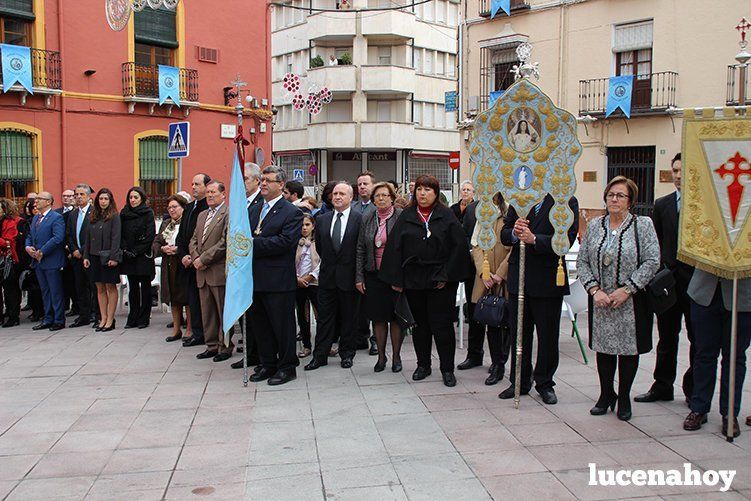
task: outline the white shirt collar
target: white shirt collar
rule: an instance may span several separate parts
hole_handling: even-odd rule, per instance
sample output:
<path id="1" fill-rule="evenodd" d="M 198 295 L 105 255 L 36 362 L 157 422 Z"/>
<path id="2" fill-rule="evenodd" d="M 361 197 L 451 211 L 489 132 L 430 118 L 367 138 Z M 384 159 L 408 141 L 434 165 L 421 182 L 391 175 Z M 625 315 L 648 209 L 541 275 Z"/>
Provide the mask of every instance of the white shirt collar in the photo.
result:
<path id="1" fill-rule="evenodd" d="M 269 209 L 273 208 L 273 207 L 279 200 L 283 198 L 283 194 L 280 194 L 280 195 L 273 199 L 267 202 L 269 206 Z"/>
<path id="2" fill-rule="evenodd" d="M 260 188 L 253 193 L 251 194 L 247 197 L 247 200 L 249 204 L 253 202 L 254 201 L 256 197 L 260 195 Z"/>
<path id="3" fill-rule="evenodd" d="M 47 210 L 42 213 L 41 212 L 41 217 L 46 217 L 46 216 L 52 209 L 50 206 Z"/>
<path id="4" fill-rule="evenodd" d="M 210 207 L 209 206 L 209 210 L 214 210 L 212 211 L 216 212 L 221 209 L 225 202 L 223 202 L 221 203 L 213 209 Z"/>
<path id="5" fill-rule="evenodd" d="M 344 211 L 340 212 L 342 213 L 342 218 L 346 218 L 349 216 L 351 209 L 351 207 L 347 207 Z M 334 211 L 334 215 L 336 218 L 336 214 L 339 212 L 335 210 Z"/>

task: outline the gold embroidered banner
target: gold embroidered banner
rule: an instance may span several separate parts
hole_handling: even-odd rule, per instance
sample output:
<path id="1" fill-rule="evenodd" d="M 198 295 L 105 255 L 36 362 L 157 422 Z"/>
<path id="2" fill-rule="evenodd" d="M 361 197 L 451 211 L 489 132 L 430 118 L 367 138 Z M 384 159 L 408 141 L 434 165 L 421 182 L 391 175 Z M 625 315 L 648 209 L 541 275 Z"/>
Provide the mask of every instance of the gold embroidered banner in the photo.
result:
<path id="1" fill-rule="evenodd" d="M 686 113 L 683 126 L 682 158 L 683 162 L 682 183 L 683 188 L 680 216 L 679 248 L 678 253 L 680 260 L 722 277 L 731 278 L 737 273 L 739 278 L 751 277 L 751 159 L 751 118 L 737 117 L 728 109 L 722 118 L 710 118 L 715 114 L 701 112 L 698 119 L 695 112 Z"/>

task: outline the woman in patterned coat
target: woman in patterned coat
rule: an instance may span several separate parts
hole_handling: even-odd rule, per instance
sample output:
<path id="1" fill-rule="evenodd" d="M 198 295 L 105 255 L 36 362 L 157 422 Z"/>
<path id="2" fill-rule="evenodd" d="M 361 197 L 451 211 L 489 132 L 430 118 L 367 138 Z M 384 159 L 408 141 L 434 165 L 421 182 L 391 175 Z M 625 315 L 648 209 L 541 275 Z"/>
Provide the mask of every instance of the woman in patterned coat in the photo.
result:
<path id="1" fill-rule="evenodd" d="M 578 255 L 577 268 L 581 282 L 590 295 L 589 319 L 590 347 L 597 352 L 597 366 L 601 389 L 600 397 L 590 413 L 594 415 L 603 415 L 618 404 L 618 418 L 627 422 L 631 417 L 630 390 L 637 371 L 639 354 L 651 351 L 653 317 L 644 290 L 659 268 L 660 259 L 659 244 L 651 219 L 630 214 L 630 210 L 637 199 L 638 189 L 634 181 L 618 175 L 608 183 L 604 192 L 607 214 L 590 221 Z M 619 370 L 618 394 L 614 390 L 613 385 L 616 366 Z"/>

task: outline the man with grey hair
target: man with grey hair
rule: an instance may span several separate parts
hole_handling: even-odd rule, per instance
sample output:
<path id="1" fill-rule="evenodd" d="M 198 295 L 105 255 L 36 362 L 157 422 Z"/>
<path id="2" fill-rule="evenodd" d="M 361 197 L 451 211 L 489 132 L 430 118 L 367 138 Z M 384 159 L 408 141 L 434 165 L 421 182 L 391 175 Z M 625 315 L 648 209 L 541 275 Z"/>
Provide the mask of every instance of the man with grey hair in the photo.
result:
<path id="1" fill-rule="evenodd" d="M 75 208 L 67 215 L 66 230 L 66 245 L 70 254 L 70 260 L 77 297 L 78 317 L 69 327 L 77 327 L 88 325 L 91 321 L 96 309 L 93 303 L 91 282 L 83 265 L 83 252 L 88 234 L 89 217 L 92 209 L 90 204 L 91 190 L 90 186 L 86 184 L 77 184 L 74 191 Z"/>
<path id="2" fill-rule="evenodd" d="M 252 206 L 249 210 L 249 220 L 253 238 L 253 302 L 251 307 L 249 333 L 256 341 L 260 357 L 260 368 L 249 378 L 256 383 L 267 379 L 269 385 L 280 385 L 296 379 L 296 366 L 300 364 L 296 352 L 295 298 L 297 286 L 295 257 L 302 226 L 302 212 L 283 197 L 283 190 L 286 180 L 286 172 L 278 166 L 269 166 L 264 169 L 259 190 L 264 201 L 262 205 Z"/>
<path id="3" fill-rule="evenodd" d="M 261 170 L 257 164 L 250 162 L 246 162 L 244 172 L 244 181 L 247 200 L 247 207 L 249 208 L 257 204 L 263 203 L 263 198 L 260 194 Z"/>
<path id="4" fill-rule="evenodd" d="M 355 328 L 359 302 L 359 294 L 355 288 L 356 268 L 355 264 L 357 243 L 362 219 L 362 213 L 351 208 L 353 189 L 349 183 L 342 181 L 336 184 L 332 193 L 332 203 L 334 210 L 319 217 L 315 234 L 315 244 L 320 258 L 318 310 L 319 314 L 315 345 L 312 360 L 303 368 L 307 371 L 315 370 L 327 363 L 328 355 L 337 333 L 340 333 L 339 345 L 340 367 L 347 369 L 352 367 L 356 349 Z"/>

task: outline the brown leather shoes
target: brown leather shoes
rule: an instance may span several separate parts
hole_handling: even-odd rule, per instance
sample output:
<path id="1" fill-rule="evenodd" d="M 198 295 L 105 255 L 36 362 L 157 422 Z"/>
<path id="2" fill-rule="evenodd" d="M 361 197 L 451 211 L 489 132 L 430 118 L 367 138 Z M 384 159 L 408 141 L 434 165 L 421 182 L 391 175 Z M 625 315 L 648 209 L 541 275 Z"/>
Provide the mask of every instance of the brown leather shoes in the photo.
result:
<path id="1" fill-rule="evenodd" d="M 701 429 L 702 425 L 707 422 L 707 414 L 702 414 L 692 411 L 685 419 L 683 425 L 683 429 L 689 431 L 695 431 Z"/>
<path id="2" fill-rule="evenodd" d="M 737 438 L 740 434 L 739 424 L 737 418 L 734 418 L 733 427 L 733 435 L 732 433 L 733 438 Z M 722 421 L 722 433 L 724 436 L 728 436 L 728 420 L 727 416 L 723 416 Z"/>
<path id="3" fill-rule="evenodd" d="M 746 425 L 751 427 L 751 416 L 748 416 L 746 419 Z"/>

